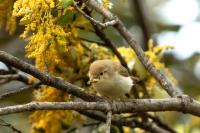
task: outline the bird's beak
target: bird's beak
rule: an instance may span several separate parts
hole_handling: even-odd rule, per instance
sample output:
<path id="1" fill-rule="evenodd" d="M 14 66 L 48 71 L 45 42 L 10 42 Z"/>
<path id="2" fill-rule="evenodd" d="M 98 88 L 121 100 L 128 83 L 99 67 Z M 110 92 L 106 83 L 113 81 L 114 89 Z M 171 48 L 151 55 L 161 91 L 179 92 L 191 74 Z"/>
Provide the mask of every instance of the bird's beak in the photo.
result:
<path id="1" fill-rule="evenodd" d="M 99 79 L 90 79 L 88 82 L 88 84 L 95 83 L 99 81 Z"/>

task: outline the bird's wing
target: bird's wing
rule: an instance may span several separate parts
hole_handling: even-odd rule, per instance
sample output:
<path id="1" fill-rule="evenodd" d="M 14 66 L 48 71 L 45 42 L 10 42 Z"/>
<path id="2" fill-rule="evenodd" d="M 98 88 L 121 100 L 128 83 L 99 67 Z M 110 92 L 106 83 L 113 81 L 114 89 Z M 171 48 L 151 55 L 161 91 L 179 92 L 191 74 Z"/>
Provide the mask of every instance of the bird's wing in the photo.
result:
<path id="1" fill-rule="evenodd" d="M 119 63 L 118 62 L 114 62 L 114 66 L 116 70 L 117 70 L 120 75 L 127 77 L 129 76 L 128 70 Z"/>

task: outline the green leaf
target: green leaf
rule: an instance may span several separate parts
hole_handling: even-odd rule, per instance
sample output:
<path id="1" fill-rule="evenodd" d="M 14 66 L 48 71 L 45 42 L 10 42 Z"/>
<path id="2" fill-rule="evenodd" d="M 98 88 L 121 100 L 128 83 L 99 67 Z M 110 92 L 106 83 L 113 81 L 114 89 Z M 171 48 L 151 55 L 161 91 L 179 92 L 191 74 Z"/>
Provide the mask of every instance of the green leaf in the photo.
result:
<path id="1" fill-rule="evenodd" d="M 75 0 L 62 0 L 62 7 L 65 8 L 66 8 L 72 5 L 74 1 Z"/>
<path id="2" fill-rule="evenodd" d="M 30 23 L 31 23 L 31 21 L 27 19 L 21 19 L 19 23 L 19 25 L 23 25 L 21 26 L 26 25 Z"/>
<path id="3" fill-rule="evenodd" d="M 67 14 L 63 15 L 60 17 L 59 16 L 58 23 L 58 24 L 62 25 L 62 26 L 67 24 L 68 23 L 73 22 L 76 18 L 76 14 L 72 12 L 68 12 Z"/>

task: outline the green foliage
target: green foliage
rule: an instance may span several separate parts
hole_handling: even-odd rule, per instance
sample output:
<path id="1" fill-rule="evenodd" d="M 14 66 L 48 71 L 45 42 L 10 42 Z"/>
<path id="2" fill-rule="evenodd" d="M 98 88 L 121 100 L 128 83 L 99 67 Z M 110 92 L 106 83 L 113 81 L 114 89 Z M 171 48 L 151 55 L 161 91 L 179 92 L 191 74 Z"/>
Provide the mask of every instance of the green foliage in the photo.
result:
<path id="1" fill-rule="evenodd" d="M 72 12 L 67 12 L 66 14 L 59 17 L 58 20 L 58 24 L 63 26 L 72 22 L 75 21 L 76 17 L 76 13 Z"/>
<path id="2" fill-rule="evenodd" d="M 74 0 L 62 0 L 62 7 L 65 8 L 69 7 L 70 6 L 74 3 Z"/>

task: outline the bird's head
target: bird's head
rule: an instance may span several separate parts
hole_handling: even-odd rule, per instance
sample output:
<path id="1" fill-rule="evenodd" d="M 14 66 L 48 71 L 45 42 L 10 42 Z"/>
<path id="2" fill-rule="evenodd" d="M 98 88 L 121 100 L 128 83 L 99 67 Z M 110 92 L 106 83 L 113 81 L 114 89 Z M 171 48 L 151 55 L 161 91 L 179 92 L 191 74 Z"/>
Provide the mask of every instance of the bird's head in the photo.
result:
<path id="1" fill-rule="evenodd" d="M 89 71 L 89 75 L 90 81 L 87 83 L 95 83 L 106 80 L 110 80 L 114 76 L 115 72 L 113 65 L 113 61 L 109 60 L 96 60 L 98 61 L 94 61 L 90 66 Z"/>

